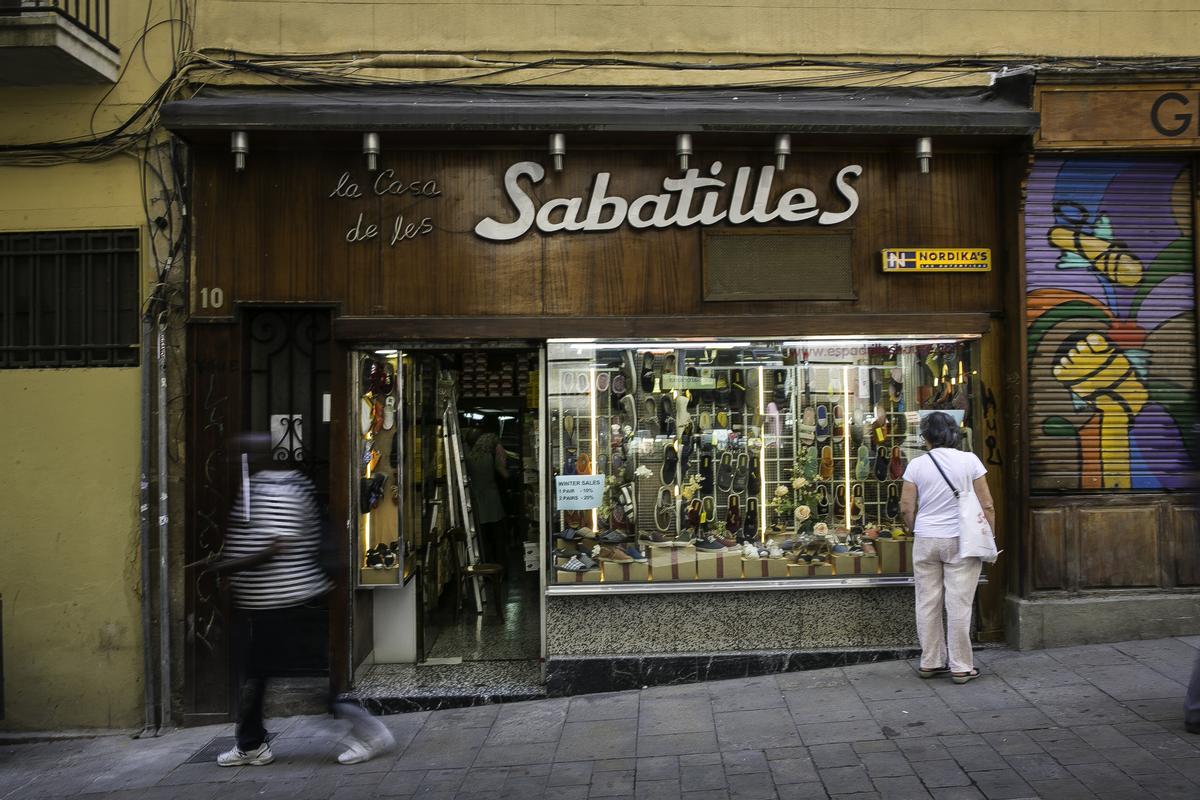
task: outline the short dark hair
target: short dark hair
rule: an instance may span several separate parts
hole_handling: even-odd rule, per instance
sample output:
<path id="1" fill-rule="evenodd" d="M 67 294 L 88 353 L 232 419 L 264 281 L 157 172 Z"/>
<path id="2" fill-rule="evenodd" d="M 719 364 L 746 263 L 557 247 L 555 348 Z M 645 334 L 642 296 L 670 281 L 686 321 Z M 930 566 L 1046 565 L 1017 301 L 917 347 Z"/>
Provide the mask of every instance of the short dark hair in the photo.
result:
<path id="1" fill-rule="evenodd" d="M 920 431 L 921 435 L 931 447 L 957 448 L 960 440 L 960 430 L 953 417 L 943 412 L 935 411 L 922 418 L 920 425 Z"/>

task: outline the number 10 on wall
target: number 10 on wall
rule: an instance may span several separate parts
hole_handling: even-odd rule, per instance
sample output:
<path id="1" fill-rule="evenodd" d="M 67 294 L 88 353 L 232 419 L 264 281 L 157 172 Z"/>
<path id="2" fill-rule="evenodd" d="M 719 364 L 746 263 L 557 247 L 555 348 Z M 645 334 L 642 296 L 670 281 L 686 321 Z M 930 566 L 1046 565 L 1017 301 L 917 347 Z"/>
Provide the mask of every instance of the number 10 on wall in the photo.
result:
<path id="1" fill-rule="evenodd" d="M 224 304 L 224 291 L 219 287 L 203 287 L 199 290 L 200 296 L 200 307 L 203 309 L 220 309 Z"/>

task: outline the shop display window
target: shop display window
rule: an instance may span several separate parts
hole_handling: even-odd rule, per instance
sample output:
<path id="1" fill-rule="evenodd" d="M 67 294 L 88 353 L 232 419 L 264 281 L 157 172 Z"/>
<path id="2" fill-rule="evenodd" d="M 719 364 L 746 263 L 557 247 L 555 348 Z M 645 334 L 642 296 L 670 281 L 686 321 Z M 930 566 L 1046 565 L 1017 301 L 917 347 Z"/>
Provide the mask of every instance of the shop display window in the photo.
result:
<path id="1" fill-rule="evenodd" d="M 548 411 L 551 482 L 550 585 L 782 579 L 855 578 L 854 585 L 911 576 L 912 540 L 898 511 L 902 479 L 908 460 L 924 452 L 918 430 L 922 413 L 944 409 L 963 425 L 962 449 L 974 450 L 973 388 L 976 383 L 971 339 L 899 339 L 892 341 L 838 341 L 816 338 L 791 341 L 551 341 L 548 346 Z"/>
<path id="2" fill-rule="evenodd" d="M 398 477 L 405 444 L 402 435 L 404 429 L 403 372 L 407 363 L 396 350 L 357 352 L 355 359 L 355 443 L 354 464 L 357 472 L 352 492 L 358 531 L 358 572 L 360 585 L 399 585 L 403 578 L 405 550 L 401 530 L 402 513 Z"/>

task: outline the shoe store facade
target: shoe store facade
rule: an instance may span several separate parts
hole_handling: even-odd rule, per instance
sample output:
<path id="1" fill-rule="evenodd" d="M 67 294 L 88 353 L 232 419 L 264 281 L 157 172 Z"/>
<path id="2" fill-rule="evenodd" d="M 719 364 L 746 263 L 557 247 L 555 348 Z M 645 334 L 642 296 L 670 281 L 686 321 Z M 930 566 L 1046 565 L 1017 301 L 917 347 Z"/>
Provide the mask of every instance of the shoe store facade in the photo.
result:
<path id="1" fill-rule="evenodd" d="M 280 459 L 303 463 L 318 484 L 348 564 L 341 587 L 315 615 L 328 620 L 328 668 L 336 687 L 351 689 L 365 662 L 423 660 L 420 619 L 431 595 L 458 588 L 466 615 L 491 604 L 488 584 L 461 569 L 485 556 L 453 536 L 456 409 L 496 407 L 522 432 L 504 449 L 520 452 L 521 526 L 546 684 L 551 693 L 604 690 L 877 658 L 914 647 L 910 538 L 897 514 L 900 475 L 919 450 L 921 412 L 944 410 L 959 418 L 998 498 L 999 546 L 1018 551 L 1024 506 L 1012 375 L 1022 361 L 1019 194 L 1027 158 L 1019 153 L 1037 126 L 1025 86 L 940 94 L 881 92 L 864 105 L 837 93 L 645 93 L 596 99 L 581 93 L 296 98 L 296 93 L 215 93 L 165 107 L 166 124 L 190 146 L 193 226 L 187 437 L 188 562 L 216 552 L 241 468 L 227 441 L 234 430 L 270 430 Z M 185 711 L 194 719 L 223 715 L 229 707 L 225 601 L 215 585 L 188 578 Z M 980 586 L 976 629 L 980 641 L 1004 639 L 1005 595 L 1029 578 L 1002 557 Z"/>
<path id="2" fill-rule="evenodd" d="M 1120 83 L 1039 82 L 1034 99 L 1041 118 L 1026 182 L 1020 274 L 1025 320 L 1022 378 L 1027 425 L 1021 437 L 1029 457 L 1022 479 L 1028 503 L 1020 557 L 1020 583 L 1010 599 L 1008 627 L 1016 644 L 1028 647 L 1186 634 L 1200 629 L 1200 529 L 1197 525 L 1197 471 L 1200 460 L 1196 386 L 1196 156 L 1200 146 L 1195 85 L 1168 81 L 1123 79 Z"/>

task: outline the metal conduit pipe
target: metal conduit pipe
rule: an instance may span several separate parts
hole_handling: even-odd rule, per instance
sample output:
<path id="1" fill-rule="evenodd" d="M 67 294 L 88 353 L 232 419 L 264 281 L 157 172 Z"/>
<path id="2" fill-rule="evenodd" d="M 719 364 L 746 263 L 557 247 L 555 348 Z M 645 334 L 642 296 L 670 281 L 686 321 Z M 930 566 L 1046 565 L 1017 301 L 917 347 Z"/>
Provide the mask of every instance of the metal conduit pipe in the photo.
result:
<path id="1" fill-rule="evenodd" d="M 168 726 L 171 719 L 171 704 L 172 684 L 170 666 L 171 645 L 170 640 L 169 549 L 168 523 L 167 426 L 166 421 L 167 391 L 166 334 L 164 330 L 168 311 L 164 309 L 157 317 L 157 363 L 158 371 L 157 404 L 158 472 L 159 501 L 158 510 L 159 578 L 159 639 L 160 731 Z"/>
<path id="2" fill-rule="evenodd" d="M 145 715 L 143 728 L 137 738 L 153 736 L 157 733 L 156 694 L 156 680 L 153 655 L 154 646 L 152 617 L 153 613 L 151 576 L 150 491 L 149 474 L 151 463 L 150 397 L 153 380 L 150 356 L 154 344 L 152 316 L 148 313 L 142 317 L 141 362 L 141 462 L 139 508 L 139 523 L 141 566 L 141 593 L 144 699 Z"/>

